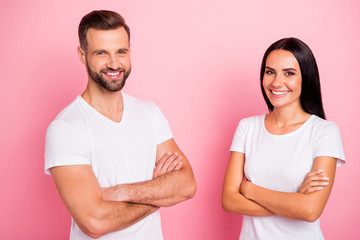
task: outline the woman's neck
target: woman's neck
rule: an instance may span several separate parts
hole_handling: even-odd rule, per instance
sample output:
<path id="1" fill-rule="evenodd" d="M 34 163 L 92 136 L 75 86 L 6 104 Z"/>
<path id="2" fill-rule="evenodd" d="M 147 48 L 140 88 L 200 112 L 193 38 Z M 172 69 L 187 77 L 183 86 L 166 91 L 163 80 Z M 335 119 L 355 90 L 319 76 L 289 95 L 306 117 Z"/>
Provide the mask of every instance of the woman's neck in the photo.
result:
<path id="1" fill-rule="evenodd" d="M 280 135 L 289 133 L 294 131 L 303 125 L 306 121 L 311 115 L 303 110 L 302 108 L 300 109 L 296 109 L 292 108 L 288 109 L 280 108 L 282 109 L 276 108 L 274 108 L 274 110 L 265 116 L 265 127 L 268 131 L 269 132 L 276 135 Z"/>

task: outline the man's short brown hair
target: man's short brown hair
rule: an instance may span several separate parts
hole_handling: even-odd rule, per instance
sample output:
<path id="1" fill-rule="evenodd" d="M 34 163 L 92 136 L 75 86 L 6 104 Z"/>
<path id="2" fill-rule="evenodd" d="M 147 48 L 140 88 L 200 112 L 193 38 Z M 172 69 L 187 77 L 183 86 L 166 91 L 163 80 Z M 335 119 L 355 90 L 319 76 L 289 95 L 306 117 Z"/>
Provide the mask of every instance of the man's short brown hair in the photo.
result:
<path id="1" fill-rule="evenodd" d="M 91 12 L 84 16 L 80 22 L 79 26 L 78 31 L 80 46 L 86 53 L 87 49 L 87 45 L 88 43 L 86 37 L 89 28 L 93 28 L 99 30 L 105 30 L 116 29 L 120 27 L 124 27 L 128 35 L 129 42 L 130 40 L 130 30 L 123 17 L 119 14 L 115 12 L 106 10 L 97 10 Z"/>

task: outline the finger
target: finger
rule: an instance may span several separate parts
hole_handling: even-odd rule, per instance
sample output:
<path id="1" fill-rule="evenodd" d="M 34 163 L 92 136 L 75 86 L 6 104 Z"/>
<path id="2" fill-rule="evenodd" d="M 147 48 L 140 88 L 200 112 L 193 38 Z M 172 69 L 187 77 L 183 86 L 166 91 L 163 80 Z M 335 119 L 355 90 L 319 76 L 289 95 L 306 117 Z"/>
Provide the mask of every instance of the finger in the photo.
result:
<path id="1" fill-rule="evenodd" d="M 174 160 L 168 167 L 166 171 L 166 172 L 170 172 L 173 171 L 182 159 L 182 157 L 180 156 Z"/>
<path id="2" fill-rule="evenodd" d="M 306 189 L 316 187 L 325 187 L 329 185 L 329 183 L 327 182 L 314 182 L 316 183 L 311 183 L 309 186 L 304 188 L 306 192 Z"/>
<path id="3" fill-rule="evenodd" d="M 166 153 L 161 157 L 156 166 L 156 167 L 161 169 L 162 168 L 164 163 L 172 154 L 171 152 L 168 152 Z"/>
<path id="4" fill-rule="evenodd" d="M 164 161 L 163 161 L 161 166 L 159 166 L 157 170 L 159 172 L 156 174 L 161 175 L 167 172 L 167 170 L 169 166 L 173 161 L 177 159 L 178 155 L 177 153 L 172 153 L 174 154 L 168 153 L 167 153 L 166 157 L 165 155 Z M 172 155 L 169 155 L 170 154 Z"/>
<path id="5" fill-rule="evenodd" d="M 182 168 L 183 164 L 183 163 L 181 160 L 175 168 L 174 171 L 179 170 Z"/>
<path id="6" fill-rule="evenodd" d="M 330 179 L 327 177 L 325 177 L 321 175 L 317 175 L 317 176 L 310 177 L 309 180 L 312 181 L 327 181 Z"/>
<path id="7" fill-rule="evenodd" d="M 323 173 L 325 171 L 322 169 L 317 169 L 319 170 L 312 171 L 307 174 L 307 177 L 310 177 L 319 175 Z"/>
<path id="8" fill-rule="evenodd" d="M 322 190 L 324 187 L 320 187 L 322 186 L 318 187 L 313 187 L 306 189 L 305 193 L 310 193 Z"/>
<path id="9" fill-rule="evenodd" d="M 170 164 L 171 164 L 176 160 L 178 159 L 179 155 L 177 152 L 175 152 L 167 159 L 166 160 L 163 165 L 162 170 L 163 171 L 167 172 L 168 167 L 169 169 Z"/>
<path id="10" fill-rule="evenodd" d="M 154 177 L 160 175 L 160 173 L 162 170 L 163 166 L 165 162 L 172 154 L 171 152 L 168 152 L 166 153 L 161 157 L 157 163 L 155 168 L 153 172 L 153 175 Z"/>
<path id="11" fill-rule="evenodd" d="M 316 182 L 311 182 L 310 185 L 311 187 L 315 187 L 326 186 L 330 183 L 322 181 L 318 181 Z"/>

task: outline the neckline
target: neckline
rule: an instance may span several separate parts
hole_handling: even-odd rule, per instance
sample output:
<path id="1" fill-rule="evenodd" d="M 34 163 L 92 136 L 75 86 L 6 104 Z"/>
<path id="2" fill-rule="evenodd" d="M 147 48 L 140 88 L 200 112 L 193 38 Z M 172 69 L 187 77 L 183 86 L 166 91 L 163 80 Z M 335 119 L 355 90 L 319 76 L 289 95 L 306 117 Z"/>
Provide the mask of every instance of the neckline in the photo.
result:
<path id="1" fill-rule="evenodd" d="M 313 114 L 298 128 L 291 132 L 284 134 L 276 135 L 278 134 L 273 134 L 268 131 L 265 126 L 265 118 L 266 114 L 263 114 L 261 117 L 261 122 L 262 128 L 266 135 L 268 135 L 274 137 L 285 137 L 290 136 L 302 131 L 302 129 L 304 129 L 306 125 L 308 125 L 311 120 L 313 119 L 315 115 Z"/>
<path id="2" fill-rule="evenodd" d="M 78 96 L 78 97 L 83 104 L 92 112 L 94 113 L 96 117 L 105 121 L 113 125 L 117 126 L 122 125 L 125 120 L 125 118 L 127 115 L 127 103 L 126 94 L 125 94 L 121 91 L 123 102 L 123 113 L 120 122 L 116 122 L 106 117 L 91 106 L 88 102 L 83 99 L 81 95 Z"/>

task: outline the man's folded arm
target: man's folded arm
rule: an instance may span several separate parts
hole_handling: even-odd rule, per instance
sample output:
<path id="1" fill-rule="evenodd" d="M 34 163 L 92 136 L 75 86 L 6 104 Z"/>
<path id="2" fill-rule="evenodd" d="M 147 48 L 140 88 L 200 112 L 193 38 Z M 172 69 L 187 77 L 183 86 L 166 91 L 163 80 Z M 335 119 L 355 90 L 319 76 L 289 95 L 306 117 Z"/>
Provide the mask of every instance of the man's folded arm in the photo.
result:
<path id="1" fill-rule="evenodd" d="M 136 204 L 124 202 L 103 201 L 103 193 L 90 165 L 73 165 L 69 166 L 61 166 L 50 168 L 57 188 L 62 199 L 74 220 L 83 232 L 93 238 L 98 238 L 105 234 L 126 228 L 134 224 L 157 210 L 158 207 L 146 204 Z"/>
<path id="2" fill-rule="evenodd" d="M 108 188 L 103 188 L 104 198 L 105 200 L 114 201 L 123 201 L 135 203 L 155 205 L 161 207 L 168 207 L 193 197 L 196 191 L 196 183 L 190 163 L 175 142 L 173 138 L 157 145 L 157 155 L 156 168 L 154 172 L 154 179 L 148 181 L 131 184 L 122 184 Z M 157 171 L 161 166 L 163 170 Z"/>

